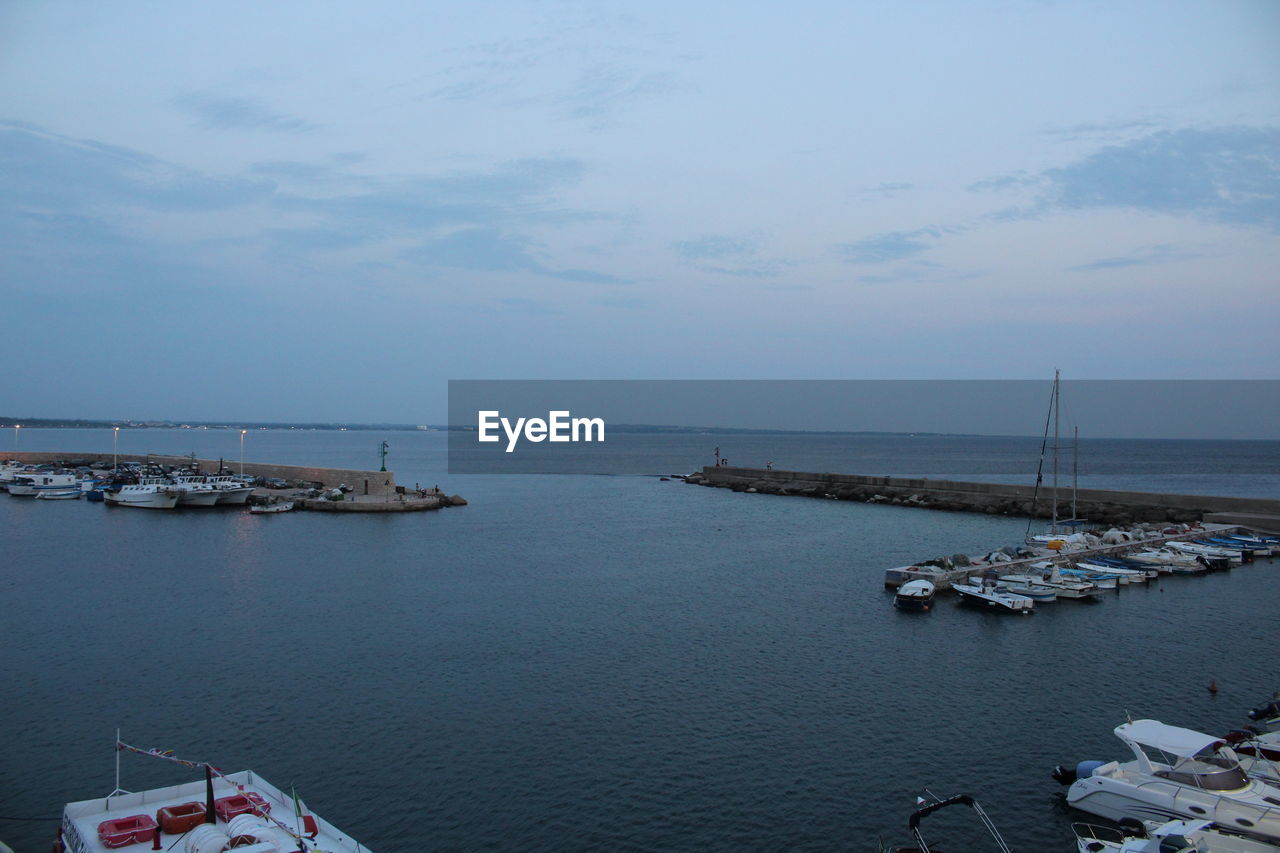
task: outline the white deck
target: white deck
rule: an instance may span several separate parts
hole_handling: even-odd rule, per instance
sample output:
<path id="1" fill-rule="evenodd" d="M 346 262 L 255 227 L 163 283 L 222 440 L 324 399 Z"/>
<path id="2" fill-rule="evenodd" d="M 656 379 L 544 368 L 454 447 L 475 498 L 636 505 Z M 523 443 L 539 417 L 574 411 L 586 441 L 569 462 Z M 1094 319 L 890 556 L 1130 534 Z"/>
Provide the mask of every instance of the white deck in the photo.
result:
<path id="1" fill-rule="evenodd" d="M 154 819 L 159 808 L 196 801 L 203 804 L 206 800 L 206 783 L 202 778 L 192 783 L 66 804 L 63 816 L 63 840 L 69 853 L 101 853 L 113 849 L 141 853 L 152 848 L 150 843 L 133 844 L 118 848 L 108 848 L 99 840 L 98 827 L 104 821 L 144 814 Z M 296 817 L 293 798 L 248 770 L 214 778 L 214 799 L 253 791 L 261 795 L 271 806 L 270 815 L 278 820 L 294 834 L 301 836 L 307 851 L 369 853 L 365 847 L 307 809 L 302 802 L 302 815 L 312 815 L 319 831 L 314 841 L 302 834 L 302 821 Z M 298 850 L 297 841 L 289 838 L 289 845 L 268 843 L 236 848 L 255 853 L 290 853 Z M 181 835 L 160 833 L 161 849 L 187 853 L 187 845 Z M 227 824 L 219 819 L 213 826 L 221 833 L 227 832 Z M 242 792 L 231 783 L 244 786 Z"/>

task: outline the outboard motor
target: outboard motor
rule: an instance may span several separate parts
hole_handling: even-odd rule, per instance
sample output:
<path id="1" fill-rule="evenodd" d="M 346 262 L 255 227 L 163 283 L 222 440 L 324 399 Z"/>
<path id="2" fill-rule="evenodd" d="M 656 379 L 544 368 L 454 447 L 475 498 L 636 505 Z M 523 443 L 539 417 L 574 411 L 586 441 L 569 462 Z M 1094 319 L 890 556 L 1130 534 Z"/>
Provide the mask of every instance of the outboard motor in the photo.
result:
<path id="1" fill-rule="evenodd" d="M 1257 707 L 1249 712 L 1248 716 L 1251 720 L 1258 721 L 1280 716 L 1280 701 L 1274 700 Z"/>
<path id="2" fill-rule="evenodd" d="M 1061 765 L 1057 766 L 1051 774 L 1054 779 L 1064 786 L 1068 786 L 1080 779 L 1089 778 L 1097 768 L 1108 762 L 1098 760 L 1088 760 L 1079 762 L 1073 769 L 1065 768 Z"/>

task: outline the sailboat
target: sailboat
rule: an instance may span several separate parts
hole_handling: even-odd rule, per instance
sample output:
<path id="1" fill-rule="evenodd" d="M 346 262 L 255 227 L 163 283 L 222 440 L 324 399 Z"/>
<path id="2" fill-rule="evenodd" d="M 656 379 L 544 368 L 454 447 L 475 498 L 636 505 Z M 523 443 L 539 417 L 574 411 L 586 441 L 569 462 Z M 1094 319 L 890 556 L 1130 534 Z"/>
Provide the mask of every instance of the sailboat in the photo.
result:
<path id="1" fill-rule="evenodd" d="M 1055 368 L 1055 373 L 1037 473 L 1032 502 L 1032 513 L 1034 513 L 1043 479 L 1045 452 L 1048 447 L 1049 426 L 1052 421 L 1053 429 L 1051 497 L 1051 525 L 1048 533 L 1030 535 L 1031 521 L 1028 522 L 1026 544 L 1045 547 L 1055 551 L 1062 549 L 1068 537 L 1076 533 L 1086 520 L 1076 517 L 1076 484 L 1078 480 L 1078 426 L 1075 431 L 1075 442 L 1073 456 L 1072 518 L 1059 519 L 1059 462 L 1060 406 L 1061 402 L 1060 387 L 1060 371 Z"/>

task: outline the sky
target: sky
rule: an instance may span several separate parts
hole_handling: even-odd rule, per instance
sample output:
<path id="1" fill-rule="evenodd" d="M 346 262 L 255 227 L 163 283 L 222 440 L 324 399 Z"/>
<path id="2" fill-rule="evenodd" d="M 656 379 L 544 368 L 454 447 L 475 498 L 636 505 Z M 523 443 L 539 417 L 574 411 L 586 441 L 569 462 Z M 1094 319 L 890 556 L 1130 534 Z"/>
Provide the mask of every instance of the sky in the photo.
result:
<path id="1" fill-rule="evenodd" d="M 1212 2 L 662 2 L 118 2 L 11 1 L 0 5 L 0 340 L 0 415 L 40 417 L 444 423 L 449 379 L 1050 379 L 1058 367 L 1066 379 L 1273 379 L 1280 364 L 1280 2 Z"/>

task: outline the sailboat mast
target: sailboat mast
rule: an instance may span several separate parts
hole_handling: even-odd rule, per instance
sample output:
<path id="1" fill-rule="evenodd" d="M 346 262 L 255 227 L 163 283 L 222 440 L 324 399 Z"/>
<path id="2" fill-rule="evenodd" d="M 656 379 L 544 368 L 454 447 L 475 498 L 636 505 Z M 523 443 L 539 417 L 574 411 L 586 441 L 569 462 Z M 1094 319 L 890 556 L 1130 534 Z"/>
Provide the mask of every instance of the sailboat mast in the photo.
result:
<path id="1" fill-rule="evenodd" d="M 1072 516 L 1073 520 L 1079 520 L 1077 505 L 1078 479 L 1078 426 L 1074 426 L 1073 456 L 1073 480 L 1072 503 Z"/>
<path id="2" fill-rule="evenodd" d="M 1060 387 L 1059 370 L 1055 368 L 1055 377 L 1053 389 L 1054 431 L 1052 482 L 1052 521 L 1051 534 L 1057 534 L 1058 504 L 1058 472 L 1059 422 L 1060 398 Z"/>

